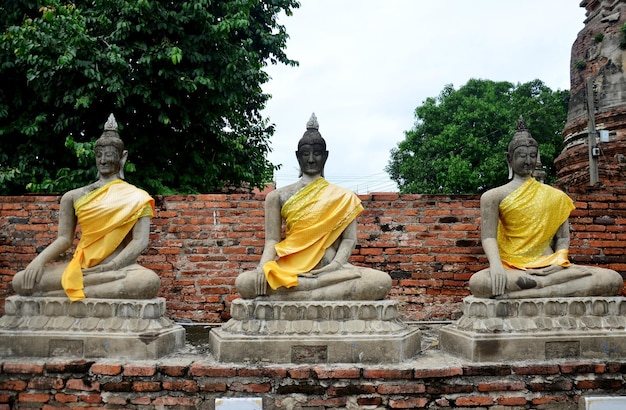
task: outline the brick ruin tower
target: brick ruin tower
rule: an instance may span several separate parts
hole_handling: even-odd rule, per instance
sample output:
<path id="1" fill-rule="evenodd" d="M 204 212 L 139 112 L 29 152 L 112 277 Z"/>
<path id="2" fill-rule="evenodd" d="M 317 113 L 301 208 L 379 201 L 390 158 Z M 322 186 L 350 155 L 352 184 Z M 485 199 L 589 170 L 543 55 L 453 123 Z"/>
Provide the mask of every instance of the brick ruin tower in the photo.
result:
<path id="1" fill-rule="evenodd" d="M 586 8 L 585 26 L 579 33 L 572 47 L 571 57 L 570 98 L 567 120 L 563 131 L 564 149 L 555 161 L 557 172 L 557 185 L 566 188 L 580 187 L 600 184 L 606 186 L 626 186 L 626 0 L 582 0 L 579 5 Z"/>

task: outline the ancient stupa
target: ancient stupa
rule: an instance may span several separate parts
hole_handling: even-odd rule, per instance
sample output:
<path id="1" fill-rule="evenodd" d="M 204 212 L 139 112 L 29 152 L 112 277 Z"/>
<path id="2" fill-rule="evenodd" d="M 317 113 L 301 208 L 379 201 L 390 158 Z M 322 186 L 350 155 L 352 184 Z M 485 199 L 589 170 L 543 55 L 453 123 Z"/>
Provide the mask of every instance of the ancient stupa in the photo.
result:
<path id="1" fill-rule="evenodd" d="M 624 186 L 626 181 L 626 4 L 623 0 L 582 0 L 579 5 L 586 8 L 585 26 L 579 33 L 572 47 L 570 86 L 571 96 L 566 124 L 563 131 L 564 143 L 563 152 L 554 160 L 557 171 L 557 184 L 566 189 L 590 185 L 589 132 L 589 123 L 588 106 L 594 110 L 595 127 L 597 131 L 595 143 L 592 138 L 592 147 L 596 147 L 592 154 L 597 160 L 597 179 L 599 184 L 606 186 Z M 588 100 L 590 94 L 593 99 L 590 105 Z"/>

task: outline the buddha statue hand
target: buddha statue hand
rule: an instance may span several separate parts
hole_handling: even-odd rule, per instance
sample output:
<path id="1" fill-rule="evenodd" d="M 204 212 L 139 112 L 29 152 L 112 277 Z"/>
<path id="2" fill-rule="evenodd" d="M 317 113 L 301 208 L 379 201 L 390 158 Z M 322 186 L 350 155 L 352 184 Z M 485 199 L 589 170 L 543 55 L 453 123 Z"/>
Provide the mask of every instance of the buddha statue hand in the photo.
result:
<path id="1" fill-rule="evenodd" d="M 267 294 L 267 288 L 268 284 L 263 270 L 261 266 L 255 270 L 256 275 L 255 276 L 255 290 L 257 295 L 259 296 L 263 296 Z"/>

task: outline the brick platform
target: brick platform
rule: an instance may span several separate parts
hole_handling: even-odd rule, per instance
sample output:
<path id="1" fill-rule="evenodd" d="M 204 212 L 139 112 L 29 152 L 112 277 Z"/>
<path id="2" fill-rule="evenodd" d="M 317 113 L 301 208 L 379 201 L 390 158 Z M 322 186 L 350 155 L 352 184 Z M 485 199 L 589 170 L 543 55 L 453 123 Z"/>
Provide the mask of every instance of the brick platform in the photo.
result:
<path id="1" fill-rule="evenodd" d="M 0 359 L 0 409 L 25 408 L 64 408 L 91 407 L 113 409 L 214 409 L 215 399 L 227 397 L 262 397 L 264 410 L 283 409 L 344 409 L 348 408 L 391 409 L 423 408 L 544 409 L 575 410 L 582 396 L 626 396 L 626 359 L 605 360 L 559 360 L 532 362 L 487 363 L 475 364 L 447 355 L 433 347 L 411 361 L 394 365 L 238 365 L 217 363 L 210 356 L 185 354 L 172 355 L 158 360 L 129 361 L 110 359 L 88 360 L 36 359 L 30 358 Z"/>

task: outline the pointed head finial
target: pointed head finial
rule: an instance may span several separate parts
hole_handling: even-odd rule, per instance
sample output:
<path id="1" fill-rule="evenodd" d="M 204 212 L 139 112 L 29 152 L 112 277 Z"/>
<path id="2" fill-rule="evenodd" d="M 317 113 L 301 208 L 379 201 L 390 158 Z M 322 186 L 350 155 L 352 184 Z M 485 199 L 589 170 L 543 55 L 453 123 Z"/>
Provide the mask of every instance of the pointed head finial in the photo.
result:
<path id="1" fill-rule="evenodd" d="M 309 130 L 319 130 L 319 124 L 316 116 L 315 113 L 312 113 L 312 114 L 306 125 L 306 129 Z"/>
<path id="2" fill-rule="evenodd" d="M 112 131 L 117 132 L 118 130 L 118 125 L 115 118 L 113 114 L 111 113 L 108 118 L 104 126 L 104 131 Z"/>
<path id="3" fill-rule="evenodd" d="M 520 115 L 516 128 L 516 132 L 519 132 L 528 131 L 528 128 L 524 120 L 522 115 Z"/>

